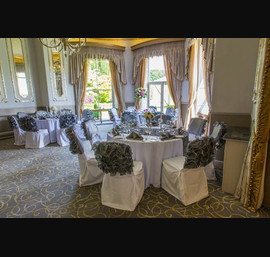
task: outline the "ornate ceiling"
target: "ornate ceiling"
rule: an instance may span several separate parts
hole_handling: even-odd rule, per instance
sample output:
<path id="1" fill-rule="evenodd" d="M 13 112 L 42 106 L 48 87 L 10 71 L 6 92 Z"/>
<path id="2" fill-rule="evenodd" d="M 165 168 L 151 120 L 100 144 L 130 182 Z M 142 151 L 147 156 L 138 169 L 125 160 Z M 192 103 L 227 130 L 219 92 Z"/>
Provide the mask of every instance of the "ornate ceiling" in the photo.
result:
<path id="1" fill-rule="evenodd" d="M 97 46 L 101 45 L 104 47 L 111 47 L 120 49 L 124 49 L 128 46 L 132 48 L 136 48 L 138 46 L 143 46 L 146 44 L 151 44 L 151 42 L 156 43 L 166 42 L 170 41 L 181 40 L 185 40 L 185 38 L 87 38 L 87 41 L 88 45 Z M 78 41 L 78 38 L 74 38 L 74 41 Z"/>

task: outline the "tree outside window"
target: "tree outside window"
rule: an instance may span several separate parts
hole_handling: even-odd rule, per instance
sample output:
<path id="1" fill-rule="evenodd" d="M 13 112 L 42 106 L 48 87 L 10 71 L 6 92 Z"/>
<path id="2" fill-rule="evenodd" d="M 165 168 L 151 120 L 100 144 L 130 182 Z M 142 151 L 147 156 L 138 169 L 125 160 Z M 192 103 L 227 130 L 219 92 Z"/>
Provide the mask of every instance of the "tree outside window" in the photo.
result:
<path id="1" fill-rule="evenodd" d="M 96 109 L 111 109 L 113 106 L 113 91 L 111 81 L 111 77 L 109 65 L 109 60 L 103 59 L 89 59 L 88 82 L 86 87 L 86 91 L 84 103 L 84 109 L 88 108 L 93 110 Z M 108 112 L 103 112 L 103 119 L 109 119 Z M 99 119 L 99 112 L 94 112 L 94 117 Z"/>

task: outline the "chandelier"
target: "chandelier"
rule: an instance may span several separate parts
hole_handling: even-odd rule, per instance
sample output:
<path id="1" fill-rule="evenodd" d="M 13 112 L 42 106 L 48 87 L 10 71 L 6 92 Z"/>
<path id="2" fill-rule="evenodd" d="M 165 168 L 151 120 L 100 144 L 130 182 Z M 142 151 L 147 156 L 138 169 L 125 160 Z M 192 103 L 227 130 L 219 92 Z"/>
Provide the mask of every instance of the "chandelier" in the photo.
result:
<path id="1" fill-rule="evenodd" d="M 76 53 L 80 51 L 81 47 L 85 45 L 87 40 L 87 38 L 78 38 L 78 41 L 74 41 L 74 38 L 72 41 L 72 38 L 39 38 L 39 41 L 45 46 L 49 48 L 54 48 L 59 52 L 63 50 L 65 54 L 66 57 L 68 51 L 70 56 L 72 53 Z"/>

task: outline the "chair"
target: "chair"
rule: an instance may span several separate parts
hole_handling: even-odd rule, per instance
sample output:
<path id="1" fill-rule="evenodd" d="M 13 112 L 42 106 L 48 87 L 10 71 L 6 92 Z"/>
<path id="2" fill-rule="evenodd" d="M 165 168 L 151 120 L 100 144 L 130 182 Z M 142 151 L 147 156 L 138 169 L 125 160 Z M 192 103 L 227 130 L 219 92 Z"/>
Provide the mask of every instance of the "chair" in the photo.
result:
<path id="1" fill-rule="evenodd" d="M 97 126 L 93 120 L 85 120 L 81 123 L 81 127 L 83 131 L 85 138 L 90 141 L 91 147 L 95 142 L 100 141 L 101 141 L 101 136 L 99 135 L 99 131 Z"/>
<path id="2" fill-rule="evenodd" d="M 164 114 L 162 116 L 162 124 L 166 124 L 168 122 L 166 121 L 171 121 L 172 120 L 172 116 Z M 157 122 L 158 122 L 159 118 L 160 120 L 161 115 L 157 115 L 151 120 Z"/>
<path id="3" fill-rule="evenodd" d="M 193 140 L 200 137 L 204 134 L 206 127 L 207 121 L 206 119 L 195 117 L 197 118 L 191 118 L 187 131 L 188 133 L 189 141 Z"/>
<path id="4" fill-rule="evenodd" d="M 165 114 L 168 115 L 172 116 L 174 112 L 174 108 L 172 107 L 167 107 Z"/>
<path id="5" fill-rule="evenodd" d="M 128 106 L 126 110 L 126 111 L 134 113 L 136 112 L 136 107 L 134 106 Z"/>
<path id="6" fill-rule="evenodd" d="M 214 169 L 212 160 L 213 160 L 215 145 L 214 139 L 209 137 L 205 137 L 201 139 L 196 139 L 192 141 L 188 144 L 187 151 L 187 156 L 180 156 L 164 160 L 162 170 L 161 187 L 170 194 L 179 200 L 186 206 L 199 201 L 209 196 L 207 179 L 211 179 Z"/>
<path id="7" fill-rule="evenodd" d="M 26 116 L 24 117 L 19 119 L 19 123 L 21 127 L 25 132 L 26 130 L 25 137 L 25 148 L 40 148 L 44 147 L 49 144 L 50 144 L 50 138 L 49 134 L 48 129 L 38 129 L 37 126 L 36 122 L 34 118 L 30 116 Z"/>
<path id="8" fill-rule="evenodd" d="M 155 106 L 149 106 L 147 110 L 148 111 L 153 113 L 154 115 L 157 111 L 157 107 Z"/>
<path id="9" fill-rule="evenodd" d="M 75 125 L 76 121 L 76 117 L 74 114 L 70 113 L 63 113 L 65 114 L 61 114 L 59 118 L 59 126 L 56 132 L 57 140 L 57 144 L 61 146 L 65 146 L 69 145 L 70 142 L 66 134 L 66 128 L 71 127 L 69 126 Z"/>
<path id="10" fill-rule="evenodd" d="M 35 117 L 38 119 L 46 119 L 48 117 L 48 113 L 47 112 L 42 110 L 39 110 L 35 112 Z"/>
<path id="11" fill-rule="evenodd" d="M 101 200 L 102 204 L 109 207 L 123 210 L 134 211 L 143 196 L 144 190 L 144 173 L 142 161 L 132 161 L 132 151 L 129 145 L 113 142 L 101 142 L 93 146 L 98 164 L 98 167 L 105 173 L 103 179 L 101 190 Z"/>
<path id="12" fill-rule="evenodd" d="M 18 120 L 19 119 L 30 115 L 26 114 L 28 113 L 22 112 L 18 112 L 17 115 Z"/>
<path id="13" fill-rule="evenodd" d="M 67 136 L 70 141 L 69 148 L 71 153 L 73 154 L 77 154 L 78 155 L 79 167 L 80 171 L 79 176 L 79 185 L 80 187 L 93 185 L 95 184 L 102 183 L 104 174 L 102 170 L 100 170 L 97 164 L 93 150 L 91 150 L 90 142 L 87 140 L 81 140 L 78 136 L 76 132 L 75 126 L 71 126 L 66 129 L 66 134 Z"/>
<path id="14" fill-rule="evenodd" d="M 216 145 L 217 149 L 222 147 L 225 143 L 225 141 L 223 139 L 224 134 L 227 132 L 227 124 L 224 124 L 226 123 L 220 121 L 216 121 L 213 125 L 213 130 L 210 136 L 212 138 L 213 138 L 216 143 Z"/>
<path id="15" fill-rule="evenodd" d="M 65 108 L 60 111 L 60 115 L 68 114 L 72 114 L 72 110 L 71 109 L 67 109 Z"/>
<path id="16" fill-rule="evenodd" d="M 18 121 L 15 116 L 8 115 L 10 116 L 7 117 L 9 124 L 9 126 L 13 129 L 14 135 L 14 144 L 17 145 L 25 145 L 25 137 L 26 131 L 25 131 L 21 129 L 19 124 Z"/>
<path id="17" fill-rule="evenodd" d="M 132 114 L 134 113 L 128 112 L 123 112 L 121 118 L 121 123 L 129 123 L 127 122 L 137 123 L 137 119 L 136 115 Z"/>
<path id="18" fill-rule="evenodd" d="M 118 126 L 121 122 L 121 118 L 119 118 L 117 111 L 117 109 L 115 108 L 111 108 L 113 109 L 108 110 L 111 122 L 112 120 L 113 122 L 113 129 L 117 124 Z"/>
<path id="19" fill-rule="evenodd" d="M 88 120 L 90 120 L 88 119 L 93 120 L 93 111 L 89 109 L 84 109 L 82 113 L 82 117 L 81 122 L 86 119 Z"/>

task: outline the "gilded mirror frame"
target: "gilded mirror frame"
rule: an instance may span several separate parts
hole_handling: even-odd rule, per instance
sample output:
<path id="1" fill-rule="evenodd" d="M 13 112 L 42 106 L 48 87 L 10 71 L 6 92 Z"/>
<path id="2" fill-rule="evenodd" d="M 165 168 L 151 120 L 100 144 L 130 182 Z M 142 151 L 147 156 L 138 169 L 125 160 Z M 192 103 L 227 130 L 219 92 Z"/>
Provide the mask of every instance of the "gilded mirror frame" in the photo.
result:
<path id="1" fill-rule="evenodd" d="M 48 56 L 49 72 L 51 84 L 53 101 L 66 101 L 68 100 L 67 95 L 66 83 L 65 72 L 65 61 L 63 51 L 58 52 L 56 51 L 59 55 L 58 54 L 59 62 L 59 73 L 60 71 L 59 78 L 61 79 L 62 85 L 61 83 L 62 88 L 60 88 L 61 92 L 62 90 L 62 95 L 59 95 L 59 90 L 57 83 L 57 79 L 55 69 L 54 70 L 55 65 L 53 57 L 53 49 L 51 48 L 47 48 Z"/>
<path id="2" fill-rule="evenodd" d="M 25 78 L 27 89 L 27 91 L 28 95 L 24 97 L 20 94 L 20 91 L 18 82 L 18 78 L 16 74 L 16 65 L 14 61 L 16 57 L 14 54 L 12 43 L 12 38 L 6 38 L 6 42 L 8 55 L 8 59 L 11 77 L 13 87 L 15 102 L 34 102 L 33 88 L 30 70 L 28 54 L 26 42 L 26 38 L 18 38 L 20 41 L 22 53 L 22 60 L 24 65 L 25 71 Z"/>
<path id="3" fill-rule="evenodd" d="M 0 60 L 0 103 L 7 103 L 7 97 L 5 84 L 3 72 L 1 62 Z"/>

